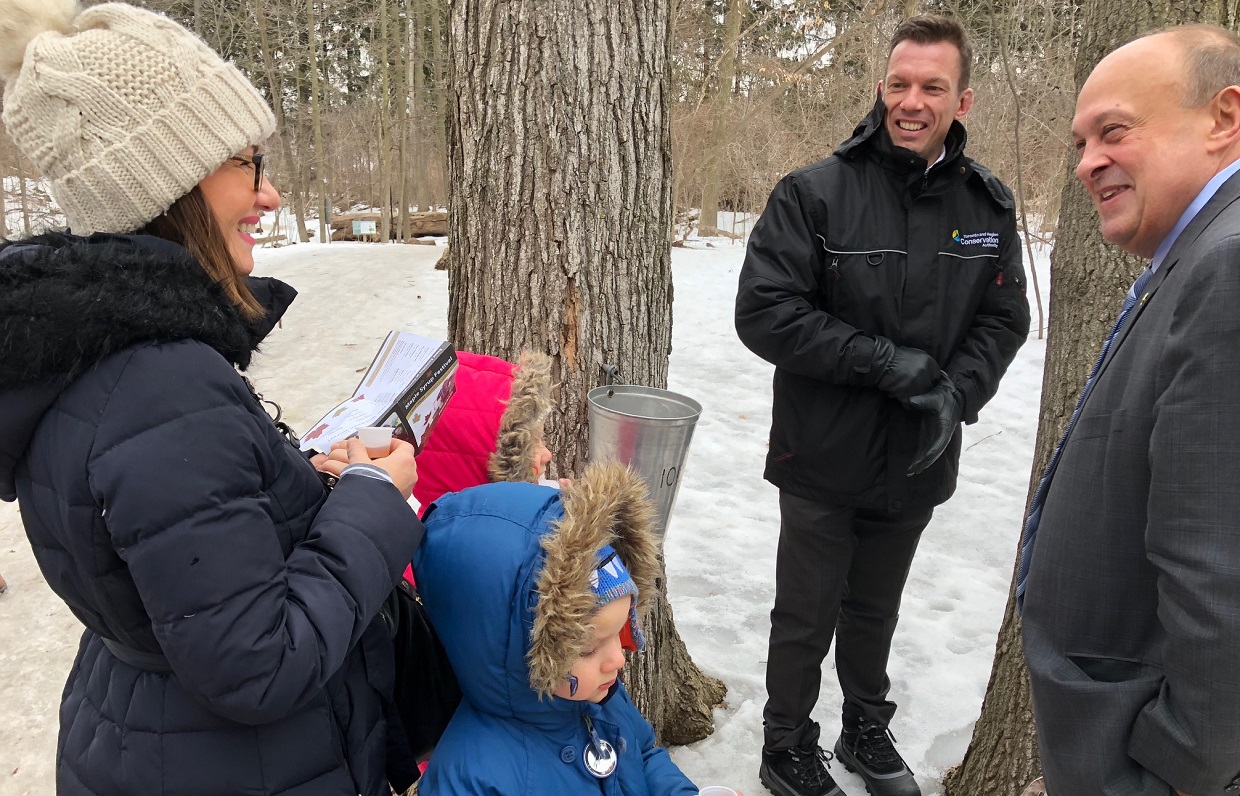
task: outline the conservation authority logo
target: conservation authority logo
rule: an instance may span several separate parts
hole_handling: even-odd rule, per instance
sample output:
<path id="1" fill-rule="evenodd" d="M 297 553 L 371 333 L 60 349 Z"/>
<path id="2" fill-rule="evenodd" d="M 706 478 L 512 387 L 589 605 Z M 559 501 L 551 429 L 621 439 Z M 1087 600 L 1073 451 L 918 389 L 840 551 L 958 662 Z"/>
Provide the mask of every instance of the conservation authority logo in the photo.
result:
<path id="1" fill-rule="evenodd" d="M 1000 243 L 999 234 L 995 232 L 985 232 L 962 234 L 958 229 L 954 229 L 952 235 L 952 240 L 963 246 L 981 246 L 985 248 L 998 248 Z"/>

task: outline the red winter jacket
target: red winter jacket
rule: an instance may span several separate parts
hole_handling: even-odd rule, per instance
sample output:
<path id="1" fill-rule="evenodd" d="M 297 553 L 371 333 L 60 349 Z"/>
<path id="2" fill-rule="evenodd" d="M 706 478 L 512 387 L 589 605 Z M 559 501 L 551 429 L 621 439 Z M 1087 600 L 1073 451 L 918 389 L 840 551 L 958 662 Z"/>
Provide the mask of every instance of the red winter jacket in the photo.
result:
<path id="1" fill-rule="evenodd" d="M 418 477 L 412 492 L 423 510 L 442 495 L 489 482 L 488 461 L 495 450 L 502 416 L 511 394 L 515 368 L 513 364 L 497 357 L 461 351 L 458 355 L 458 367 L 455 378 L 456 390 L 416 458 Z"/>
<path id="2" fill-rule="evenodd" d="M 423 512 L 444 494 L 495 481 L 538 481 L 534 469 L 535 456 L 543 438 L 543 421 L 550 407 L 550 359 L 542 353 L 523 352 L 517 365 L 496 357 L 459 351 L 456 390 L 416 457 L 418 477 L 412 492 Z M 406 579 L 413 583 L 412 571 L 406 568 Z"/>

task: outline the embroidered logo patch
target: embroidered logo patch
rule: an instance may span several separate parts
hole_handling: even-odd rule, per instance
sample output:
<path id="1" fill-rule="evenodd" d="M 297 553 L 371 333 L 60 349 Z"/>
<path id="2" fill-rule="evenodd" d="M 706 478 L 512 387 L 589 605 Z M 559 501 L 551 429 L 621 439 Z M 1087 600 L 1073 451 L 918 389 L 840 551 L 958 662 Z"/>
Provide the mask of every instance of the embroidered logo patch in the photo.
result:
<path id="1" fill-rule="evenodd" d="M 952 240 L 963 246 L 975 246 L 979 245 L 985 248 L 999 248 L 999 234 L 995 232 L 989 232 L 971 233 L 962 235 L 957 228 L 952 234 Z"/>

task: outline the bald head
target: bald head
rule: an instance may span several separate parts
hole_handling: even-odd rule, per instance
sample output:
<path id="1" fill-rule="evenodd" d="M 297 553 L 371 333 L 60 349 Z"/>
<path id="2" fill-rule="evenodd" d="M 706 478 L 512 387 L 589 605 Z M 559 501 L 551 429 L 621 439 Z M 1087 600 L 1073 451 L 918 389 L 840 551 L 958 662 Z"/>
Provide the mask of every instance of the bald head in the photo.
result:
<path id="1" fill-rule="evenodd" d="M 1157 37 L 1169 43 L 1175 50 L 1181 70 L 1182 90 L 1181 104 L 1185 107 L 1196 107 L 1206 102 L 1225 87 L 1235 85 L 1240 87 L 1240 36 L 1226 29 L 1214 25 L 1194 24 L 1166 28 L 1138 39 L 1134 43 Z"/>
<path id="2" fill-rule="evenodd" d="M 1151 258 L 1185 209 L 1211 178 L 1240 157 L 1240 79 L 1220 64 L 1231 63 L 1233 72 L 1240 66 L 1240 43 L 1227 31 L 1207 26 L 1189 26 L 1158 32 L 1129 42 L 1103 58 L 1082 87 L 1072 125 L 1073 139 L 1080 157 L 1076 172 L 1098 209 L 1104 238 L 1136 255 Z"/>

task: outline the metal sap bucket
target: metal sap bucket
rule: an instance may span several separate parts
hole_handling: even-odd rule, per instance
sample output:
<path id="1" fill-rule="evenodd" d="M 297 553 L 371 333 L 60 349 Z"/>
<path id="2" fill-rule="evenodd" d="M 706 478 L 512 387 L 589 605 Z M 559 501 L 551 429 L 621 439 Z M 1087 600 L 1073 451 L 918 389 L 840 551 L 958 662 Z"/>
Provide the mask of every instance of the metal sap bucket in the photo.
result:
<path id="1" fill-rule="evenodd" d="M 591 461 L 617 460 L 628 465 L 646 481 L 656 516 L 656 531 L 661 546 L 678 492 L 682 471 L 697 420 L 703 409 L 698 402 L 683 395 L 656 388 L 620 384 L 593 388 L 587 395 L 590 427 L 589 456 Z"/>

